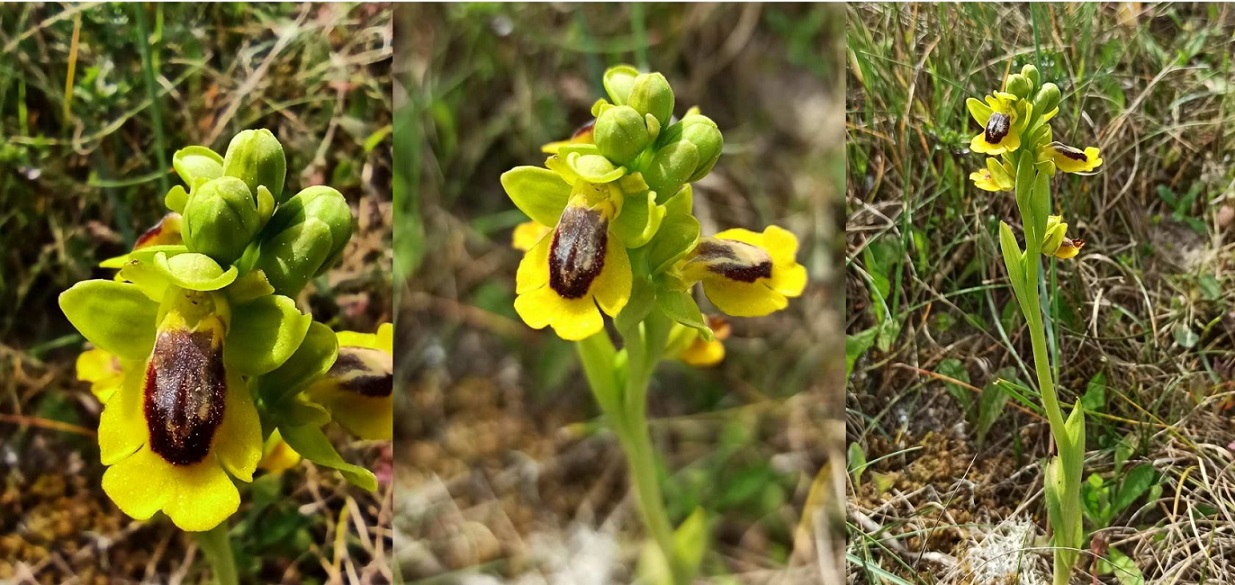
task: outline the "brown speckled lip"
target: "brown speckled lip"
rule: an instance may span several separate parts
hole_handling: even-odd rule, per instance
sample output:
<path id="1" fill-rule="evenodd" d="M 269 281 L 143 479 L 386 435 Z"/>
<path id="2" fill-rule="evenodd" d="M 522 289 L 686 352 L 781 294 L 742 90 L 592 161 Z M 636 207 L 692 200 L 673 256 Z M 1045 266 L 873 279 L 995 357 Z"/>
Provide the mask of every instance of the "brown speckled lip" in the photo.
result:
<path id="1" fill-rule="evenodd" d="M 388 367 L 389 357 L 379 350 L 370 348 L 350 347 L 341 347 L 335 363 L 331 368 L 328 375 L 336 380 L 340 389 L 367 397 L 387 397 L 392 395 L 392 370 Z"/>
<path id="2" fill-rule="evenodd" d="M 715 240 L 704 240 L 695 248 L 695 260 L 704 262 L 709 271 L 734 281 L 753 283 L 760 278 L 771 278 L 772 263 L 763 250 L 749 244 L 735 240 L 722 242 Z M 744 254 L 739 255 L 737 251 L 740 246 Z"/>
<path id="3" fill-rule="evenodd" d="M 189 465 L 199 462 L 207 456 L 214 435 L 223 420 L 226 394 L 226 374 L 222 359 L 222 347 L 215 345 L 212 331 L 171 330 L 159 333 L 147 368 L 144 389 L 144 413 L 149 431 L 149 445 L 152 451 L 173 465 Z"/>
<path id="4" fill-rule="evenodd" d="M 985 138 L 988 143 L 993 144 L 997 144 L 1003 140 L 1008 134 L 1010 127 L 1010 118 L 1007 114 L 996 112 L 991 115 L 985 128 Z"/>
<path id="5" fill-rule="evenodd" d="M 549 265 L 550 286 L 561 298 L 574 299 L 583 297 L 588 291 L 592 283 L 603 270 L 607 245 L 607 221 L 600 211 L 569 205 L 563 213 L 554 232 L 549 255 Z"/>
<path id="6" fill-rule="evenodd" d="M 1067 158 L 1081 162 L 1088 162 L 1088 158 L 1084 151 L 1076 148 L 1059 143 L 1053 143 L 1051 146 L 1062 155 Z"/>

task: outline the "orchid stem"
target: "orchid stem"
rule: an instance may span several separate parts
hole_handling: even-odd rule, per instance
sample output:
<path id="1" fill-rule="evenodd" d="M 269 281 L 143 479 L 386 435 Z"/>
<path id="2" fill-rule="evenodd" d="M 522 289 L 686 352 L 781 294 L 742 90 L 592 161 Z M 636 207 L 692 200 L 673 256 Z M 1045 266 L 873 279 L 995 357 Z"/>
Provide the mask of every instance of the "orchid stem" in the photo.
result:
<path id="1" fill-rule="evenodd" d="M 195 533 L 199 545 L 211 566 L 214 572 L 215 582 L 219 585 L 238 585 L 239 583 L 234 556 L 228 531 L 227 523 L 223 522 L 209 531 Z"/>

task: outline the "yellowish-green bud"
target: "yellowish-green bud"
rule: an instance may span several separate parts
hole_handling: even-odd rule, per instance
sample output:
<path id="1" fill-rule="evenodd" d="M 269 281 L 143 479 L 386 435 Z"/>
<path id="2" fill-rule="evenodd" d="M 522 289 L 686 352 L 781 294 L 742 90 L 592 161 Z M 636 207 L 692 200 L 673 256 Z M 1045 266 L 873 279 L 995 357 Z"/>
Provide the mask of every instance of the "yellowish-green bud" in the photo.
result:
<path id="1" fill-rule="evenodd" d="M 352 232 L 352 215 L 346 201 L 338 191 L 326 186 L 313 186 L 305 189 L 279 206 L 264 233 L 270 234 L 261 244 L 255 267 L 263 270 L 278 294 L 294 296 L 315 276 L 321 274 L 340 258 Z"/>
<path id="2" fill-rule="evenodd" d="M 1029 78 L 1021 74 L 1012 74 L 1008 79 L 1006 87 L 1007 91 L 1012 94 L 1021 99 L 1027 99 L 1033 88 L 1033 84 Z"/>
<path id="3" fill-rule="evenodd" d="M 698 152 L 699 157 L 696 168 L 686 182 L 694 182 L 700 180 L 709 173 L 718 160 L 723 148 L 723 137 L 716 123 L 706 116 L 694 114 L 685 117 L 680 124 L 682 128 L 682 138 L 694 144 Z"/>
<path id="4" fill-rule="evenodd" d="M 190 251 L 197 252 L 208 256 L 222 266 L 228 266 L 240 257 L 261 228 L 261 220 L 254 197 L 245 182 L 237 178 L 224 176 L 205 183 L 189 197 L 183 214 L 182 225 L 183 238 Z"/>
<path id="5" fill-rule="evenodd" d="M 643 172 L 644 177 L 651 190 L 664 197 L 668 197 L 677 192 L 680 187 L 690 179 L 699 163 L 699 152 L 695 145 L 681 138 L 680 129 L 678 138 L 659 147 Z"/>
<path id="6" fill-rule="evenodd" d="M 619 65 L 607 69 L 603 77 L 603 84 L 613 103 L 617 105 L 626 105 L 635 79 L 639 74 L 638 70 L 628 65 Z"/>
<path id="7" fill-rule="evenodd" d="M 1054 254 L 1059 248 L 1066 234 L 1067 224 L 1062 222 L 1060 216 L 1049 216 L 1047 226 L 1042 245 L 1042 253 L 1049 256 Z"/>
<path id="8" fill-rule="evenodd" d="M 251 192 L 256 193 L 258 186 L 265 186 L 277 202 L 281 202 L 286 175 L 286 158 L 283 148 L 278 140 L 268 129 L 244 130 L 235 136 L 230 143 L 224 157 L 223 175 L 239 178 L 247 184 Z"/>
<path id="9" fill-rule="evenodd" d="M 1033 100 L 1033 110 L 1035 114 L 1045 114 L 1055 109 L 1059 104 L 1061 100 L 1061 93 L 1057 85 L 1048 81 L 1039 90 Z"/>
<path id="10" fill-rule="evenodd" d="M 673 91 L 665 77 L 658 72 L 648 74 L 641 74 L 635 78 L 632 84 L 626 105 L 631 106 L 642 115 L 651 113 L 658 121 L 662 128 L 668 125 L 673 113 L 675 97 Z"/>
<path id="11" fill-rule="evenodd" d="M 642 153 L 651 141 L 648 128 L 643 116 L 630 106 L 616 106 L 603 111 L 597 120 L 594 131 L 594 141 L 601 154 L 618 165 L 627 165 Z"/>
<path id="12" fill-rule="evenodd" d="M 1029 80 L 1033 87 L 1038 87 L 1041 83 L 1039 71 L 1033 64 L 1025 64 L 1022 69 L 1021 74 Z"/>

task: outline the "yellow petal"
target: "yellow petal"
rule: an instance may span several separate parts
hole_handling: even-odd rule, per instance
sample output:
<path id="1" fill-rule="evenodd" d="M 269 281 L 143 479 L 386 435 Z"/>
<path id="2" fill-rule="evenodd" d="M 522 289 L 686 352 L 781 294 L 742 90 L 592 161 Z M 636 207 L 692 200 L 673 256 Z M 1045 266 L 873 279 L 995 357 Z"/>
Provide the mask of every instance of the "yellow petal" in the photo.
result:
<path id="1" fill-rule="evenodd" d="M 785 308 L 788 302 L 784 295 L 770 288 L 762 282 L 746 283 L 720 278 L 708 278 L 703 281 L 705 294 L 716 307 L 726 314 L 741 317 L 754 317 L 763 316 Z"/>
<path id="2" fill-rule="evenodd" d="M 122 386 L 105 405 L 98 427 L 98 436 L 100 451 L 100 458 L 103 465 L 111 465 L 130 457 L 148 441 L 148 434 L 143 407 L 142 375 L 129 376 Z M 133 371 L 143 371 L 143 367 Z"/>
<path id="3" fill-rule="evenodd" d="M 614 239 L 610 237 L 606 250 L 604 267 L 589 291 L 607 315 L 616 316 L 628 302 L 631 294 L 633 277 L 627 250 L 619 244 Z"/>
<path id="4" fill-rule="evenodd" d="M 789 231 L 774 225 L 770 225 L 764 230 L 763 239 L 767 252 L 776 264 L 795 262 L 796 254 L 799 245 L 797 237 Z"/>
<path id="5" fill-rule="evenodd" d="M 512 247 L 518 250 L 524 251 L 528 251 L 536 245 L 544 236 L 552 231 L 551 227 L 545 226 L 535 221 L 529 221 L 520 224 L 513 230 L 512 237 Z"/>
<path id="6" fill-rule="evenodd" d="M 705 367 L 714 365 L 722 361 L 725 355 L 725 350 L 722 342 L 715 340 L 709 342 L 697 337 L 696 341 L 678 355 L 678 359 L 689 365 L 697 367 Z"/>
<path id="7" fill-rule="evenodd" d="M 172 467 L 148 449 L 144 448 L 135 454 L 109 467 L 103 476 L 102 485 L 105 492 L 124 513 L 138 520 L 145 520 L 161 509 L 170 496 L 173 488 L 168 470 Z"/>
<path id="8" fill-rule="evenodd" d="M 350 394 L 339 396 L 328 405 L 323 403 L 331 413 L 332 419 L 358 438 L 366 440 L 388 440 L 392 439 L 393 421 L 392 396 L 375 397 Z M 342 395 L 341 391 L 335 393 Z"/>
<path id="9" fill-rule="evenodd" d="M 238 510 L 240 502 L 239 492 L 229 477 L 210 457 L 203 461 L 189 466 L 177 467 L 165 464 L 170 469 L 173 486 L 172 495 L 163 506 L 164 511 L 178 528 L 191 532 L 207 531 L 219 525 Z"/>
<path id="10" fill-rule="evenodd" d="M 577 299 L 564 299 L 556 294 L 550 287 L 546 286 L 521 295 L 515 300 L 515 309 L 528 325 L 537 330 L 550 325 L 562 339 L 574 341 L 581 340 L 603 330 L 603 321 L 600 311 L 596 306 L 590 295 Z"/>
<path id="11" fill-rule="evenodd" d="M 375 348 L 383 351 L 393 356 L 393 323 L 382 323 L 378 328 L 376 333 L 377 337 L 377 344 Z"/>
<path id="12" fill-rule="evenodd" d="M 740 241 L 760 248 L 767 249 L 764 242 L 765 238 L 764 234 L 755 232 L 741 228 L 732 228 L 718 233 L 712 236 L 717 239 Z"/>
<path id="13" fill-rule="evenodd" d="M 800 296 L 806 285 L 808 277 L 804 267 L 795 263 L 789 266 L 774 265 L 773 272 L 769 285 L 775 291 L 787 297 L 796 297 Z"/>
<path id="14" fill-rule="evenodd" d="M 252 476 L 262 456 L 263 445 L 260 419 L 249 393 L 248 387 L 238 375 L 229 374 L 226 400 L 223 419 L 215 434 L 211 449 L 222 465 L 236 478 L 247 482 L 252 480 Z M 208 457 L 207 461 L 213 462 L 213 458 Z"/>
<path id="15" fill-rule="evenodd" d="M 553 236 L 549 234 L 544 237 L 530 250 L 525 254 L 518 267 L 516 277 L 516 293 L 521 295 L 530 290 L 547 285 L 550 279 L 549 270 L 549 254 Z"/>
<path id="16" fill-rule="evenodd" d="M 301 455 L 288 445 L 282 438 L 277 428 L 267 439 L 263 448 L 263 456 L 257 467 L 271 473 L 280 473 L 297 465 L 302 459 Z"/>

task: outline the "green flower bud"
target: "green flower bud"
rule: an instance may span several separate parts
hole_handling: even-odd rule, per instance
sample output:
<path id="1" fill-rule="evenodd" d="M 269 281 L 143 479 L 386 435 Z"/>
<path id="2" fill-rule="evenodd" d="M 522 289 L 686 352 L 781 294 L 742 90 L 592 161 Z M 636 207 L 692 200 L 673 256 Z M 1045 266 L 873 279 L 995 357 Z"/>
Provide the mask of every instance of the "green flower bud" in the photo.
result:
<path id="1" fill-rule="evenodd" d="M 644 117 L 631 106 L 615 106 L 604 111 L 597 120 L 594 131 L 594 140 L 602 155 L 619 165 L 628 165 L 652 142 Z"/>
<path id="2" fill-rule="evenodd" d="M 280 143 L 268 129 L 242 131 L 231 140 L 225 155 L 223 165 L 223 175 L 240 178 L 247 184 L 251 192 L 256 193 L 258 186 L 265 186 L 273 196 L 276 202 L 281 202 L 286 175 L 286 156 Z"/>
<path id="3" fill-rule="evenodd" d="M 649 74 L 641 74 L 634 79 L 626 105 L 631 106 L 641 114 L 652 114 L 664 128 L 668 125 L 672 116 L 675 98 L 672 89 L 664 76 L 658 72 Z"/>
<path id="4" fill-rule="evenodd" d="M 1033 103 L 1033 110 L 1035 114 L 1043 115 L 1055 109 L 1059 104 L 1061 100 L 1061 94 L 1059 88 L 1053 83 L 1048 82 L 1043 85 L 1034 98 Z"/>
<path id="5" fill-rule="evenodd" d="M 635 79 L 640 73 L 634 67 L 627 65 L 621 65 L 608 68 L 603 77 L 603 85 L 615 105 L 625 105 Z"/>
<path id="6" fill-rule="evenodd" d="M 1037 87 L 1041 84 L 1039 70 L 1033 64 L 1025 64 L 1022 69 L 1021 74 L 1028 79 L 1033 87 Z"/>
<path id="7" fill-rule="evenodd" d="M 223 266 L 229 265 L 239 258 L 261 228 L 261 221 L 254 197 L 245 182 L 237 178 L 224 176 L 204 183 L 192 195 L 186 203 L 182 221 L 182 236 L 189 250 L 206 255 Z"/>
<path id="8" fill-rule="evenodd" d="M 1033 83 L 1025 76 L 1021 74 L 1012 74 L 1008 79 L 1006 86 L 1007 92 L 1012 94 L 1021 99 L 1027 99 L 1033 88 Z"/>
<path id="9" fill-rule="evenodd" d="M 294 296 L 314 277 L 324 272 L 340 258 L 352 232 L 352 215 L 346 201 L 338 191 L 327 186 L 315 186 L 306 188 L 279 206 L 267 226 L 260 247 L 255 267 L 264 271 L 270 283 L 278 294 Z"/>
<path id="10" fill-rule="evenodd" d="M 658 194 L 658 198 L 662 196 L 667 198 L 673 194 L 692 177 L 698 167 L 700 159 L 699 152 L 695 145 L 689 141 L 681 139 L 681 130 L 677 130 L 678 139 L 670 141 L 658 148 L 643 173 L 649 188 Z M 681 123 L 670 128 L 668 133 L 672 133 Z"/>
<path id="11" fill-rule="evenodd" d="M 718 160 L 723 148 L 723 137 L 716 123 L 706 116 L 696 114 L 686 116 L 680 124 L 682 128 L 682 139 L 694 144 L 698 151 L 699 159 L 695 171 L 686 182 L 694 182 L 700 180 L 709 173 Z"/>

